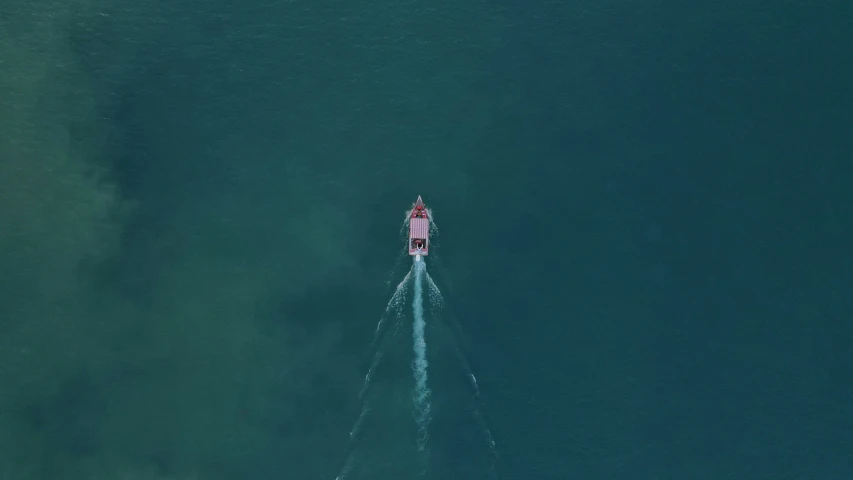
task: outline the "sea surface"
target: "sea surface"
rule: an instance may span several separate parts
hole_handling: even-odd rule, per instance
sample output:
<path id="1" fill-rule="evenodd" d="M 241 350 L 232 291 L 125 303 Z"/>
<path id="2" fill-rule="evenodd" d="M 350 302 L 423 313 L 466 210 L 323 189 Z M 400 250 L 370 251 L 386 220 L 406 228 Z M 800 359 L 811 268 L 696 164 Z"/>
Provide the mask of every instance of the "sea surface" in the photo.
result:
<path id="1" fill-rule="evenodd" d="M 853 4 L 847 1 L 381 0 L 73 0 L 1 0 L 0 5 L 0 479 L 97 480 L 407 479 L 444 480 L 848 480 L 853 478 L 853 100 Z M 423 450 L 418 450 L 413 364 L 415 283 L 411 276 L 399 303 L 385 308 L 413 263 L 404 252 L 404 216 L 419 194 L 432 210 L 436 226 L 425 270 L 440 291 L 423 291 L 429 412 Z"/>

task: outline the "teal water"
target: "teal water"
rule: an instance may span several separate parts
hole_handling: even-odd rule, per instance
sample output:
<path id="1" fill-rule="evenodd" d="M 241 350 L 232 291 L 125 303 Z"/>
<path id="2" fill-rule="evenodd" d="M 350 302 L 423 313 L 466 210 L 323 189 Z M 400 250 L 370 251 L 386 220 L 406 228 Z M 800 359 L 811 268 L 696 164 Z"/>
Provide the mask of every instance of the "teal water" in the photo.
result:
<path id="1" fill-rule="evenodd" d="M 850 258 L 853 125 L 848 2 L 721 2 L 711 3 L 546 1 L 300 1 L 263 2 L 82 0 L 70 3 L 8 0 L 0 4 L 0 400 L 0 479 L 335 479 L 350 452 L 357 458 L 352 478 L 487 478 L 516 479 L 846 479 L 853 476 L 851 368 L 853 262 Z M 398 235 L 404 212 L 419 193 L 434 211 L 440 231 L 427 265 L 446 302 L 426 327 L 432 409 L 428 461 L 414 453 L 411 317 L 389 338 L 361 441 L 349 443 L 377 320 L 409 264 Z M 493 469 L 462 362 L 453 351 L 458 341 L 478 381 L 482 413 L 500 457 Z"/>

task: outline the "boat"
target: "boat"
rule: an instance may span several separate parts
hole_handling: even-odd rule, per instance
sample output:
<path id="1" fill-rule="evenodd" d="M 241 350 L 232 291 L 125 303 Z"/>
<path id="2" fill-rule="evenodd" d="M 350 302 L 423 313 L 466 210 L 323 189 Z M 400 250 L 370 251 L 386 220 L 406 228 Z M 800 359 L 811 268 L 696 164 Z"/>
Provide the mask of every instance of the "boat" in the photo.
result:
<path id="1" fill-rule="evenodd" d="M 409 215 L 409 244 L 408 242 L 409 255 L 416 256 L 420 255 L 425 257 L 428 253 L 429 245 L 429 238 L 430 217 L 421 197 L 419 195 Z"/>

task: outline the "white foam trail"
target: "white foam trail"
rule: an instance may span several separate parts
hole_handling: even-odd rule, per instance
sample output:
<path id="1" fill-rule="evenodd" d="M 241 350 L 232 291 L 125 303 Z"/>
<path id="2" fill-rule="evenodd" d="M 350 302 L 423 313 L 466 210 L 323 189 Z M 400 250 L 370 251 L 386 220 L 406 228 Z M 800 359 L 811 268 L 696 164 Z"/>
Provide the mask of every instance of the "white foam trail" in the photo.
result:
<path id="1" fill-rule="evenodd" d="M 411 269 L 397 286 L 394 293 L 388 303 L 376 327 L 372 344 L 372 347 L 376 347 L 383 331 L 383 327 L 387 318 L 387 313 L 393 308 L 399 312 L 402 306 L 402 301 L 407 291 L 408 283 L 412 273 Z"/>
<path id="2" fill-rule="evenodd" d="M 397 323 L 399 323 L 402 313 L 402 302 L 406 293 L 409 279 L 411 275 L 411 270 L 398 285 L 392 297 L 389 301 L 377 325 L 373 339 L 372 346 L 376 351 L 367 372 L 361 389 L 359 395 L 359 399 L 362 400 L 370 385 L 373 373 L 380 361 L 383 353 L 378 344 L 383 336 L 384 328 L 388 315 L 389 310 L 394 309 L 397 311 Z"/>
<path id="3" fill-rule="evenodd" d="M 472 385 L 474 389 L 476 395 L 478 396 L 481 394 L 480 393 L 476 379 L 472 372 L 469 374 L 472 381 Z"/>
<path id="4" fill-rule="evenodd" d="M 424 451 L 426 446 L 431 407 L 429 401 L 430 391 L 427 385 L 427 372 L 428 362 L 426 356 L 426 346 L 424 334 L 425 325 L 423 307 L 423 279 L 425 272 L 425 262 L 421 261 L 420 256 L 416 256 L 414 268 L 415 269 L 413 303 L 414 324 L 413 333 L 414 352 L 415 358 L 412 365 L 415 384 L 415 388 L 413 397 L 415 408 L 415 417 L 418 429 L 418 438 L 417 447 L 419 451 Z"/>
<path id="5" fill-rule="evenodd" d="M 357 439 L 364 421 L 370 411 L 369 401 L 365 398 L 370 387 L 374 372 L 382 358 L 383 352 L 380 344 L 384 334 L 386 321 L 390 310 L 396 310 L 397 325 L 395 329 L 395 335 L 402 317 L 403 301 L 407 292 L 408 284 L 411 274 L 411 270 L 397 286 L 382 315 L 376 327 L 372 344 L 376 351 L 364 379 L 362 387 L 359 393 L 359 399 L 361 403 L 361 411 L 350 432 L 350 450 Z M 350 451 L 344 466 L 336 480 L 345 480 L 349 474 L 354 460 Z"/>
<path id="6" fill-rule="evenodd" d="M 350 456 L 347 460 L 339 475 L 337 476 L 335 480 L 344 480 L 348 477 L 353 465 L 354 457 Z"/>
<path id="7" fill-rule="evenodd" d="M 497 462 L 499 458 L 496 445 L 487 422 L 481 411 L 485 404 L 482 399 L 479 387 L 476 379 L 467 360 L 457 346 L 456 351 L 465 369 L 467 370 L 476 403 L 473 412 L 486 438 L 487 443 L 491 459 L 491 465 L 493 476 L 497 479 Z"/>
<path id="8" fill-rule="evenodd" d="M 361 389 L 358 396 L 361 401 L 369 388 L 371 383 L 373 372 L 378 365 L 382 357 L 382 351 L 377 351 L 369 367 L 367 372 Z"/>
<path id="9" fill-rule="evenodd" d="M 476 402 L 473 413 L 483 432 L 487 443 L 491 459 L 492 474 L 496 478 L 498 477 L 496 464 L 499 458 L 496 445 L 487 422 L 481 411 L 484 405 L 476 378 L 464 353 L 461 350 L 455 338 L 453 343 L 457 343 L 454 347 L 458 357 L 468 375 L 473 392 L 473 396 Z M 439 310 L 443 307 L 443 297 L 437 286 L 429 275 L 425 271 L 425 275 L 429 283 L 430 299 L 434 309 Z"/>
<path id="10" fill-rule="evenodd" d="M 426 209 L 430 222 L 430 234 L 434 235 L 438 235 L 438 227 L 435 221 L 435 217 L 433 213 L 432 209 L 428 208 Z"/>
<path id="11" fill-rule="evenodd" d="M 393 335 L 396 337 L 402 324 L 403 316 L 403 303 L 408 287 L 413 268 L 412 267 L 398 286 L 398 288 L 402 288 L 401 293 L 393 305 L 396 312 L 396 318 Z"/>
<path id="12" fill-rule="evenodd" d="M 355 423 L 352 430 L 350 432 L 350 436 L 351 440 L 355 440 L 359 433 L 364 419 L 370 411 L 370 407 L 365 407 L 362 411 Z"/>
<path id="13" fill-rule="evenodd" d="M 429 285 L 429 295 L 431 306 L 436 310 L 440 310 L 443 306 L 444 300 L 442 295 L 436 284 L 434 282 L 430 275 L 426 272 L 426 277 L 428 281 Z"/>

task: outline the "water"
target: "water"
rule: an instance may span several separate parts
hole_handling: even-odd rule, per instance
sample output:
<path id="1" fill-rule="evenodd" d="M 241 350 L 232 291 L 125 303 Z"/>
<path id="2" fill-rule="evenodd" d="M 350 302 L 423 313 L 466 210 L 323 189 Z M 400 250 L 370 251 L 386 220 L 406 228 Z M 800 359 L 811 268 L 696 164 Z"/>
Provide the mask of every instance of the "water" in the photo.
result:
<path id="1" fill-rule="evenodd" d="M 0 478 L 187 478 L 335 478 L 364 401 L 369 399 L 358 452 L 386 478 L 412 478 L 418 459 L 412 397 L 412 323 L 389 317 L 380 337 L 389 339 L 360 399 L 375 353 L 376 318 L 392 294 L 383 283 L 401 243 L 396 235 L 400 213 L 419 193 L 441 218 L 441 243 L 429 252 L 430 272 L 443 293 L 446 317 L 431 324 L 424 304 L 431 408 L 428 476 L 478 478 L 494 459 L 501 479 L 850 478 L 853 474 L 849 453 L 851 311 L 851 113 L 848 2 L 764 4 L 760 2 L 665 4 L 621 2 L 262 2 L 238 8 L 226 2 L 84 1 L 70 6 L 13 0 L 0 6 L 0 273 Z M 473 407 L 481 414 L 500 455 L 491 455 Z M 353 464 L 351 478 L 370 473 Z"/>

